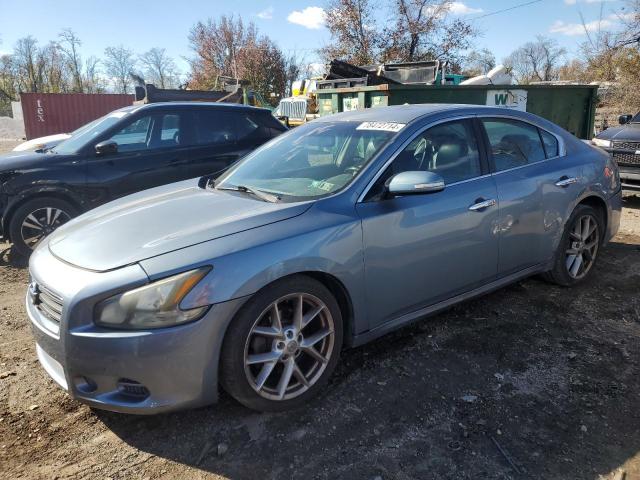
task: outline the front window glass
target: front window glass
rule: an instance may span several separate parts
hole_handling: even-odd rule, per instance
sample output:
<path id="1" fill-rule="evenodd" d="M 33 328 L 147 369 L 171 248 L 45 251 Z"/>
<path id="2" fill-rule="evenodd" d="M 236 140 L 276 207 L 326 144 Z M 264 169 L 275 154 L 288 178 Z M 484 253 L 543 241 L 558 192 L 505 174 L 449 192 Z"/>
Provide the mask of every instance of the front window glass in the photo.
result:
<path id="1" fill-rule="evenodd" d="M 248 187 L 253 190 L 259 190 L 276 195 L 283 201 L 297 201 L 327 196 L 347 186 L 358 173 L 403 126 L 396 124 L 386 124 L 382 127 L 378 126 L 371 126 L 369 122 L 311 122 L 277 138 L 251 154 L 236 167 L 217 181 L 216 188 Z"/>
<path id="2" fill-rule="evenodd" d="M 114 141 L 118 144 L 118 152 L 129 152 L 147 149 L 151 120 L 151 116 L 144 116 L 134 121 L 113 135 L 109 140 Z"/>
<path id="3" fill-rule="evenodd" d="M 384 199 L 386 182 L 396 174 L 408 171 L 431 171 L 440 174 L 447 185 L 477 177 L 481 175 L 481 163 L 475 134 L 471 122 L 467 120 L 459 120 L 437 125 L 428 129 L 419 135 L 404 149 L 399 153 L 391 164 L 379 178 L 367 194 L 366 201 L 375 201 Z"/>
<path id="4" fill-rule="evenodd" d="M 114 126 L 118 122 L 130 114 L 125 110 L 120 110 L 108 114 L 84 126 L 73 132 L 71 137 L 57 145 L 52 151 L 59 154 L 75 154 L 86 145 L 103 134 L 107 130 Z"/>

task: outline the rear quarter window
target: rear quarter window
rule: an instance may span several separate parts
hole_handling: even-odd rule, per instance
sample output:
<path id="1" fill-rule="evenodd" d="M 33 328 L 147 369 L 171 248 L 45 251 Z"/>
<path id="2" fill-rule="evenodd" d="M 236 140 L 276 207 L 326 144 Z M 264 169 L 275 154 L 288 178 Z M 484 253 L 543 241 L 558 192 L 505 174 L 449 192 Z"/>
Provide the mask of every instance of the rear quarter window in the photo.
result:
<path id="1" fill-rule="evenodd" d="M 555 157 L 559 155 L 559 147 L 557 138 L 549 132 L 540 129 L 540 132 L 544 146 L 547 158 L 551 158 Z"/>

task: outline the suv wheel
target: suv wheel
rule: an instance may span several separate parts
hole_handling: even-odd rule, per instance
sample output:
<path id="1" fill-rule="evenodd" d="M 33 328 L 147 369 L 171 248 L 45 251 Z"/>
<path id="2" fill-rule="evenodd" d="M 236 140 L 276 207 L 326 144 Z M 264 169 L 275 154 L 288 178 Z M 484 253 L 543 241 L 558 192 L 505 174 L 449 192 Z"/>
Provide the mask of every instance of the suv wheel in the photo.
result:
<path id="1" fill-rule="evenodd" d="M 557 251 L 553 270 L 546 273 L 546 278 L 555 283 L 565 286 L 572 286 L 586 279 L 592 270 L 597 258 L 604 231 L 603 221 L 599 212 L 590 206 L 580 204 L 574 211 L 568 221 Z"/>
<path id="2" fill-rule="evenodd" d="M 314 279 L 301 275 L 288 278 L 266 287 L 255 295 L 242 309 L 229 327 L 223 346 L 221 362 L 221 382 L 227 392 L 247 407 L 262 411 L 281 411 L 298 406 L 320 392 L 327 382 L 337 363 L 342 344 L 342 318 L 337 302 L 328 289 Z"/>
<path id="3" fill-rule="evenodd" d="M 56 198 L 43 197 L 27 201 L 16 210 L 9 221 L 9 235 L 13 244 L 13 248 L 21 255 L 28 256 L 41 240 L 51 233 L 57 228 L 68 221 L 78 213 L 70 203 Z"/>

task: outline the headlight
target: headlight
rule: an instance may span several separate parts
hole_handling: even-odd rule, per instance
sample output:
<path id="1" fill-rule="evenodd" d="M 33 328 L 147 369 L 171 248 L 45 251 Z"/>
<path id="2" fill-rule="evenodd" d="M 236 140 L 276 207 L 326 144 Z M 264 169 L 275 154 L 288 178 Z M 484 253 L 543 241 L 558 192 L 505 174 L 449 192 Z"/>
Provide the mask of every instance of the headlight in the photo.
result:
<path id="1" fill-rule="evenodd" d="M 603 139 L 593 138 L 592 142 L 597 146 L 600 147 L 611 147 L 611 140 L 607 140 Z"/>
<path id="2" fill-rule="evenodd" d="M 210 306 L 205 305 L 187 310 L 180 309 L 180 302 L 203 277 L 210 271 L 210 267 L 205 267 L 183 273 L 157 281 L 139 288 L 111 297 L 101 302 L 96 306 L 95 317 L 95 322 L 99 325 L 112 328 L 133 329 L 159 328 L 181 324 L 200 318 Z"/>

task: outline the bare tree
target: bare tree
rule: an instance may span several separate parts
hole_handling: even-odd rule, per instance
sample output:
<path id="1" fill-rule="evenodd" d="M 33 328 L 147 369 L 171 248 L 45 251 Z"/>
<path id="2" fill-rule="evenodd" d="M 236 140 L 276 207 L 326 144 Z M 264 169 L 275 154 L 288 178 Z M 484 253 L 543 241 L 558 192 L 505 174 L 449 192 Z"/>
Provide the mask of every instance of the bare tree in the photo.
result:
<path id="1" fill-rule="evenodd" d="M 106 89 L 104 78 L 100 74 L 99 68 L 100 60 L 94 56 L 90 56 L 86 61 L 84 65 L 83 90 L 86 93 L 103 93 Z"/>
<path id="2" fill-rule="evenodd" d="M 172 58 L 168 56 L 165 48 L 153 48 L 140 56 L 139 60 L 144 69 L 145 80 L 150 82 L 161 88 L 172 88 L 177 86 L 178 82 L 177 68 Z"/>
<path id="3" fill-rule="evenodd" d="M 325 61 L 338 58 L 357 64 L 396 61 L 400 62 L 443 59 L 459 65 L 463 57 L 462 53 L 470 47 L 470 41 L 477 33 L 470 23 L 451 15 L 451 10 L 456 2 L 452 0 L 387 0 L 381 5 L 384 0 L 329 0 L 327 5 L 326 24 L 332 36 L 332 42 L 320 52 Z M 388 26 L 379 27 L 377 20 L 379 11 L 384 7 L 389 10 Z"/>
<path id="4" fill-rule="evenodd" d="M 66 61 L 66 68 L 72 80 L 72 92 L 83 93 L 84 91 L 84 84 L 82 76 L 83 62 L 79 50 L 81 46 L 81 42 L 73 30 L 69 29 L 64 29 L 59 35 L 58 47 L 64 56 Z"/>
<path id="5" fill-rule="evenodd" d="M 18 40 L 15 46 L 13 54 L 13 58 L 16 87 L 19 91 L 30 92 L 38 92 L 43 90 L 43 69 L 42 60 L 36 40 L 33 36 L 28 36 Z"/>
<path id="6" fill-rule="evenodd" d="M 562 60 L 566 54 L 566 50 L 558 46 L 557 41 L 541 36 L 537 36 L 535 41 L 526 43 L 510 54 L 504 61 L 505 65 L 512 70 L 513 74 L 520 83 L 529 83 L 533 81 L 549 81 L 558 79 L 558 70 Z"/>
<path id="7" fill-rule="evenodd" d="M 329 0 L 326 7 L 326 25 L 332 37 L 332 42 L 321 50 L 321 55 L 328 64 L 332 59 L 337 58 L 356 64 L 370 64 L 376 62 L 379 56 L 380 39 L 375 14 L 379 6 L 375 0 Z"/>
<path id="8" fill-rule="evenodd" d="M 485 48 L 478 50 L 474 50 L 467 56 L 463 64 L 463 72 L 469 76 L 475 76 L 485 74 L 487 73 L 496 66 L 496 62 L 495 57 L 491 51 Z"/>
<path id="9" fill-rule="evenodd" d="M 454 4 L 453 0 L 394 0 L 392 7 L 393 26 L 384 30 L 382 37 L 387 39 L 383 54 L 383 61 L 415 61 L 437 59 L 447 60 L 458 65 L 463 60 L 463 52 L 471 46 L 471 39 L 477 35 L 477 31 L 471 24 L 460 18 L 452 17 L 450 13 Z"/>
<path id="10" fill-rule="evenodd" d="M 136 66 L 136 62 L 132 51 L 121 45 L 116 47 L 107 47 L 105 50 L 105 69 L 108 76 L 111 77 L 115 88 L 118 93 L 129 93 L 131 85 L 130 73 L 133 72 Z"/>

